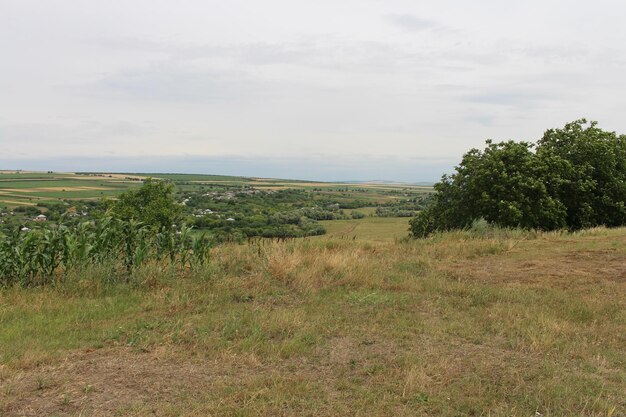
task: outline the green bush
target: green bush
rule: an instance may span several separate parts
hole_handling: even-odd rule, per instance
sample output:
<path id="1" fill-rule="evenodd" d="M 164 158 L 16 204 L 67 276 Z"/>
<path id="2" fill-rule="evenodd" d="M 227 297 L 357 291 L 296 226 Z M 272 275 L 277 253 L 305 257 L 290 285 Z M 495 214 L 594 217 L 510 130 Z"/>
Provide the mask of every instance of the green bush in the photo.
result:
<path id="1" fill-rule="evenodd" d="M 485 150 L 472 149 L 466 154 L 451 176 L 444 175 L 436 186 L 432 204 L 410 221 L 411 232 L 414 237 L 424 237 L 436 231 L 469 228 L 478 217 L 498 227 L 549 230 L 567 228 L 572 230 L 603 225 L 618 226 L 626 224 L 626 136 L 604 131 L 598 128 L 596 123 L 582 119 L 568 124 L 562 129 L 549 129 L 537 144 L 510 141 L 495 143 L 488 141 Z"/>

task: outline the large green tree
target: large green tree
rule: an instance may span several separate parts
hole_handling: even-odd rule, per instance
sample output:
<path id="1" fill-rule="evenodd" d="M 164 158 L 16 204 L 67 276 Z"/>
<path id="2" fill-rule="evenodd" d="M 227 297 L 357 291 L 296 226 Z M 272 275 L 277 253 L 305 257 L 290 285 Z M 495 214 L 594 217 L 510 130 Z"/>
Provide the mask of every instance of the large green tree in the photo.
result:
<path id="1" fill-rule="evenodd" d="M 182 207 L 174 200 L 174 187 L 172 183 L 162 180 L 147 178 L 140 188 L 131 190 L 121 194 L 119 198 L 115 203 L 112 208 L 113 213 L 119 217 L 128 220 L 136 220 L 148 225 L 154 226 L 160 228 L 169 228 L 179 220 L 182 212 Z"/>
<path id="2" fill-rule="evenodd" d="M 615 226 L 626 224 L 626 213 L 624 205 L 626 194 L 626 137 L 603 131 L 597 127 L 595 121 L 589 124 L 582 119 L 568 124 L 562 129 L 549 129 L 537 144 L 510 141 L 495 143 L 488 141 L 485 150 L 472 149 L 466 154 L 451 176 L 444 175 L 441 181 L 435 185 L 436 193 L 431 206 L 417 215 L 411 222 L 411 233 L 417 237 L 425 236 L 437 230 L 448 230 L 468 227 L 474 219 L 483 218 L 491 223 L 504 227 L 517 227 L 550 230 L 564 228 L 575 229 L 599 225 Z"/>
<path id="3" fill-rule="evenodd" d="M 576 229 L 600 225 L 617 226 L 626 224 L 626 136 L 603 130 L 597 127 L 597 122 L 587 123 L 585 118 L 568 124 L 562 129 L 548 129 L 538 143 L 537 158 L 550 167 L 553 181 L 549 183 L 551 193 L 563 203 L 567 212 L 566 220 L 568 227 Z"/>

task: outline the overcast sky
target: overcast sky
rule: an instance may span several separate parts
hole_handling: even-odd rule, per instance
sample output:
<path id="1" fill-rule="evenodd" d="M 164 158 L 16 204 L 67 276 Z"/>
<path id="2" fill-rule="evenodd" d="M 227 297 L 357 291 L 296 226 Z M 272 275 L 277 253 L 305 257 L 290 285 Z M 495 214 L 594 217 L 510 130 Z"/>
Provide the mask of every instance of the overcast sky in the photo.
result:
<path id="1" fill-rule="evenodd" d="M 226 0 L 104 0 L 0 0 L 0 169 L 171 171 L 336 180 L 390 179 L 409 181 L 433 181 L 452 168 L 468 148 L 481 146 L 486 138 L 537 140 L 544 130 L 583 117 L 599 121 L 602 128 L 626 134 L 626 2 L 618 1 L 527 0 L 519 1 L 314 0 Z"/>

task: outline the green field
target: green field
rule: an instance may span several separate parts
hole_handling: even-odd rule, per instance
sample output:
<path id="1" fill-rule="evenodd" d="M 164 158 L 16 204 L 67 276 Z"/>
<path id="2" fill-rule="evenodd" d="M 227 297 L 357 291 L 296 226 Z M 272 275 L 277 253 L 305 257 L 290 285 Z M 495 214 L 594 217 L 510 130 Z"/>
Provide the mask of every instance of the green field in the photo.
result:
<path id="1" fill-rule="evenodd" d="M 420 185 L 396 184 L 382 184 L 376 183 L 366 184 L 314 182 L 307 181 L 193 174 L 127 173 L 59 173 L 0 171 L 0 206 L 34 205 L 38 203 L 51 203 L 66 200 L 92 200 L 104 197 L 114 197 L 129 189 L 140 185 L 139 179 L 150 177 L 172 180 L 180 192 L 198 192 L 213 189 L 252 187 L 263 190 L 271 190 L 291 188 L 309 190 L 316 190 L 316 198 L 331 197 L 339 202 L 364 201 L 374 205 L 396 200 L 408 194 L 417 194 L 432 191 L 432 187 Z"/>
<path id="2" fill-rule="evenodd" d="M 44 173 L 22 172 L 18 173 L 5 171 L 0 171 L 0 205 L 12 206 L 27 205 L 33 205 L 39 203 L 51 203 L 66 200 L 89 200 L 116 196 L 130 188 L 138 186 L 140 182 L 127 180 L 120 176 L 89 176 L 70 173 Z"/>
<path id="3" fill-rule="evenodd" d="M 350 239 L 364 241 L 386 242 L 403 238 L 408 236 L 409 222 L 409 218 L 393 218 L 371 217 L 366 217 L 362 219 L 352 220 L 342 220 L 320 221 L 328 233 L 323 237 L 327 237 L 343 239 Z M 316 238 L 322 238 L 321 236 Z"/>

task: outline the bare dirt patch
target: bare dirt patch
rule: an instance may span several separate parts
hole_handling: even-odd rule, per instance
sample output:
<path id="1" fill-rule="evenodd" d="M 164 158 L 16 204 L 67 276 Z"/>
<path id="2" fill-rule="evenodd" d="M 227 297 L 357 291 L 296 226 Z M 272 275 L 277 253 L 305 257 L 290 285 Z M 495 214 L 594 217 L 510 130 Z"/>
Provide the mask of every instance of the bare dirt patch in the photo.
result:
<path id="1" fill-rule="evenodd" d="M 184 402 L 194 398 L 200 400 L 221 391 L 255 384 L 257 380 L 287 379 L 296 377 L 293 373 L 297 368 L 297 379 L 315 381 L 324 380 L 332 398 L 333 383 L 339 375 L 357 361 L 362 364 L 374 357 L 381 358 L 391 353 L 386 349 L 381 349 L 372 342 L 360 343 L 348 338 L 340 338 L 316 353 L 317 360 L 298 361 L 287 359 L 278 364 L 265 364 L 253 354 L 238 354 L 224 352 L 215 359 L 188 357 L 164 347 L 148 353 L 141 353 L 128 348 L 93 350 L 74 352 L 58 363 L 22 370 L 0 382 L 0 416 L 70 416 L 77 415 L 97 417 L 115 415 L 126 410 L 138 410 L 135 415 L 150 414 L 150 404 Z M 221 400 L 208 408 L 219 409 Z M 238 401 L 237 394 L 227 401 Z"/>
<path id="2" fill-rule="evenodd" d="M 128 348 L 121 348 L 70 354 L 62 363 L 24 371 L 3 382 L 4 387 L 1 395 L 5 397 L 0 403 L 0 415 L 12 416 L 73 415 L 77 413 L 93 416 L 108 416 L 123 407 L 147 402 L 159 398 L 166 400 L 182 389 L 197 391 L 209 388 L 218 375 L 228 372 L 226 363 L 205 362 L 201 364 L 171 356 L 161 356 L 159 351 L 148 353 L 137 353 Z"/>
<path id="3" fill-rule="evenodd" d="M 222 407 L 235 406 L 243 398 L 237 393 L 222 399 L 223 392 L 229 393 L 236 388 L 254 387 L 258 384 L 271 385 L 276 381 L 294 381 L 298 383 L 321 384 L 326 397 L 340 401 L 341 395 L 336 390 L 337 380 L 347 376 L 362 378 L 366 386 L 376 381 L 366 381 L 376 369 L 371 364 L 390 362 L 397 353 L 391 344 L 372 340 L 359 340 L 346 337 L 340 337 L 329 341 L 308 358 L 291 358 L 269 363 L 250 353 L 236 353 L 225 351 L 213 358 L 190 356 L 189 352 L 177 351 L 163 346 L 149 352 L 141 352 L 125 347 L 72 352 L 59 362 L 21 370 L 13 373 L 2 381 L 0 373 L 0 415 L 8 417 L 63 416 L 78 415 L 96 417 L 115 415 L 127 415 L 128 410 L 134 410 L 132 415 L 152 415 L 151 408 L 153 404 L 178 404 L 199 401 L 207 401 L 206 410 L 218 410 Z M 286 414 L 284 409 L 281 415 L 299 415 L 294 412 Z M 262 391 L 269 388 L 256 387 Z"/>

